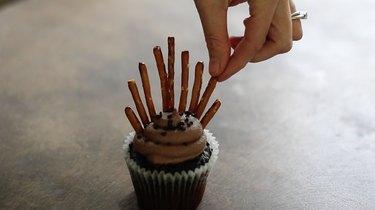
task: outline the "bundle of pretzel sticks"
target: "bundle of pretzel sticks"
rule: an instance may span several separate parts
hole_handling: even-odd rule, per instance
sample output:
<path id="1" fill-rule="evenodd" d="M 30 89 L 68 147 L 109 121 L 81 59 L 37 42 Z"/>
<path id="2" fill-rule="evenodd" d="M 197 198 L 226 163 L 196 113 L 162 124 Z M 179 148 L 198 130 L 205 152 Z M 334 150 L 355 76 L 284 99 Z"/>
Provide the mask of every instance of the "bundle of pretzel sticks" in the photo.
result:
<path id="1" fill-rule="evenodd" d="M 201 117 L 206 107 L 210 97 L 216 87 L 217 81 L 215 78 L 211 77 L 201 98 L 200 95 L 202 84 L 202 78 L 204 66 L 202 61 L 197 62 L 195 69 L 195 77 L 192 91 L 190 104 L 188 110 L 186 110 L 186 106 L 188 93 L 189 71 L 189 52 L 184 50 L 181 54 L 181 81 L 180 102 L 178 108 L 178 112 L 182 113 L 188 111 L 195 117 L 200 120 L 202 127 L 205 128 L 217 111 L 221 105 L 220 100 L 216 99 L 215 101 L 202 118 Z M 136 133 L 139 134 L 143 134 L 143 128 L 153 121 L 157 115 L 151 93 L 151 88 L 149 80 L 147 68 L 144 63 L 139 63 L 139 69 L 146 103 L 150 119 L 148 116 L 140 96 L 135 80 L 129 80 L 128 85 L 138 113 L 141 119 L 141 123 L 133 110 L 128 105 L 125 109 L 125 113 Z M 175 48 L 175 41 L 174 37 L 168 37 L 168 69 L 166 70 L 162 52 L 159 46 L 154 47 L 153 51 L 159 75 L 161 86 L 162 106 L 163 112 L 171 112 L 175 109 L 174 98 L 174 78 Z"/>

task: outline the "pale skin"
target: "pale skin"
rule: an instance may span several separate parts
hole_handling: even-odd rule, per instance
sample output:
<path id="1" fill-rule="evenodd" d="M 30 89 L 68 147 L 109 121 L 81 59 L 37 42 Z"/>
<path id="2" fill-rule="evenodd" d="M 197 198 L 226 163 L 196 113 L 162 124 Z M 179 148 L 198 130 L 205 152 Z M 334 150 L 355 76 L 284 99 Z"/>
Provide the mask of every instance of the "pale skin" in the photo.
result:
<path id="1" fill-rule="evenodd" d="M 226 80 L 241 70 L 250 62 L 258 62 L 266 60 L 276 55 L 285 53 L 291 50 L 293 42 L 302 39 L 302 29 L 300 20 L 291 20 L 291 14 L 297 10 L 292 0 L 195 0 L 195 4 L 197 8 L 202 24 L 209 55 L 209 73 L 220 82 Z M 246 2 L 249 6 L 249 17 L 243 21 L 245 28 L 243 36 L 228 36 L 227 19 L 228 8 Z M 233 48 L 233 52 L 231 54 L 231 48 Z"/>

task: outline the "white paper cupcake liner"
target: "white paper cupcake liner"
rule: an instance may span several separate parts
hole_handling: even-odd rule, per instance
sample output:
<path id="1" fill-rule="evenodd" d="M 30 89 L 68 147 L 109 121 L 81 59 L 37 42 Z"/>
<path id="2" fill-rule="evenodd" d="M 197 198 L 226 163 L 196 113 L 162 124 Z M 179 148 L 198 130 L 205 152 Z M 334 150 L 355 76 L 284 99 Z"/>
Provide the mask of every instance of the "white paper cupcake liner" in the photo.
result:
<path id="1" fill-rule="evenodd" d="M 135 133 L 131 132 L 125 140 L 123 147 L 125 154 L 125 159 L 132 179 L 133 185 L 137 195 L 138 203 L 143 209 L 182 209 L 195 209 L 199 204 L 202 198 L 206 184 L 206 180 L 210 171 L 214 165 L 218 157 L 219 150 L 218 147 L 219 145 L 214 136 L 208 130 L 204 130 L 204 133 L 207 137 L 207 141 L 212 152 L 209 161 L 205 164 L 193 170 L 172 173 L 154 170 L 148 170 L 139 166 L 134 160 L 130 158 L 129 150 L 129 146 L 134 139 Z"/>

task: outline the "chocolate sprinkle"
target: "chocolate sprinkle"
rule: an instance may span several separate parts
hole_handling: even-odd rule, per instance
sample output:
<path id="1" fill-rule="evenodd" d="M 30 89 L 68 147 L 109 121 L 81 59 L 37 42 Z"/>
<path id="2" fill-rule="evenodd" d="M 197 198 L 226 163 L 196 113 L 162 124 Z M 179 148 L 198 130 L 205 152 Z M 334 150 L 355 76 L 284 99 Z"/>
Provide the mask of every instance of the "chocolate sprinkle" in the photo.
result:
<path id="1" fill-rule="evenodd" d="M 192 115 L 192 113 L 188 111 L 183 112 L 185 113 L 186 117 L 190 117 L 188 116 Z"/>
<path id="2" fill-rule="evenodd" d="M 180 130 L 185 131 L 187 129 L 184 127 L 185 123 L 183 122 L 179 122 L 176 127 L 177 130 Z"/>
<path id="3" fill-rule="evenodd" d="M 184 121 L 187 123 L 189 122 L 189 119 L 187 118 L 186 117 Z"/>

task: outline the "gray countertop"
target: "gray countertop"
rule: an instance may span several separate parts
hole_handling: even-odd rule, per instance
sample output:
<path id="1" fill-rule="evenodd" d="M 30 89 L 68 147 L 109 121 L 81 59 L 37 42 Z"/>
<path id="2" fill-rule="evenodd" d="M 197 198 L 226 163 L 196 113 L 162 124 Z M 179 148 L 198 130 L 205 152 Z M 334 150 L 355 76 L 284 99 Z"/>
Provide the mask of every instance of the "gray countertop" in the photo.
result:
<path id="1" fill-rule="evenodd" d="M 165 50 L 168 36 L 176 36 L 176 52 L 189 49 L 192 67 L 198 60 L 208 61 L 202 30 L 193 1 L 156 1 L 84 0 L 80 1 L 28 0 L 6 5 L 0 9 L 0 209 L 137 209 L 137 203 L 129 174 L 122 156 L 122 141 L 132 129 L 123 112 L 125 105 L 134 106 L 126 84 L 127 79 L 140 80 L 137 67 L 139 61 L 145 62 L 149 68 L 155 104 L 160 109 L 159 81 L 152 53 L 153 46 L 159 45 Z M 309 19 L 303 21 L 304 38 L 294 44 L 292 51 L 261 63 L 251 64 L 231 79 L 218 85 L 211 99 L 220 98 L 223 104 L 208 128 L 216 135 L 220 145 L 220 156 L 210 176 L 200 209 L 375 209 L 375 70 L 375 27 L 374 2 L 368 1 L 296 1 L 298 8 L 309 12 Z M 243 29 L 242 20 L 246 15 L 246 7 L 231 9 L 229 20 L 231 33 L 239 34 Z M 180 72 L 180 60 L 177 54 L 176 75 Z M 210 78 L 205 71 L 205 82 Z"/>

